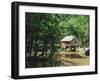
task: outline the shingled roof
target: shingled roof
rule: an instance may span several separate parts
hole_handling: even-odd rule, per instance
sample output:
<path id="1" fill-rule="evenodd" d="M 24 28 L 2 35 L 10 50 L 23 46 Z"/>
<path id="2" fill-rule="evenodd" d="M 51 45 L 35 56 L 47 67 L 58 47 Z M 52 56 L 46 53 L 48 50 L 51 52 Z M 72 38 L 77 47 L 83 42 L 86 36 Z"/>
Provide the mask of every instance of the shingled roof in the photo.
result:
<path id="1" fill-rule="evenodd" d="M 75 37 L 76 36 L 65 36 L 61 41 L 61 42 L 68 41 L 72 41 Z"/>

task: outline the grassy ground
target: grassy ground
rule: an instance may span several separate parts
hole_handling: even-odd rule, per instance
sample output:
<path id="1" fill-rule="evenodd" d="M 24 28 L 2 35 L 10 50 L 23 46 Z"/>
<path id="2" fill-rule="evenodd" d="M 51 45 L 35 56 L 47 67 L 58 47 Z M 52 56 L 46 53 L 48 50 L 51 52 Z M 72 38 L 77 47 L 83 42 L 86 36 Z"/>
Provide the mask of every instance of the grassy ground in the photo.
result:
<path id="1" fill-rule="evenodd" d="M 57 52 L 55 52 L 57 53 L 53 56 L 57 58 L 54 59 L 57 59 L 60 64 L 58 65 L 61 66 L 80 66 L 89 65 L 89 58 L 90 60 L 89 56 L 86 56 L 84 51 L 85 50 L 81 48 L 81 49 L 78 50 L 74 52 L 69 51 L 61 50 Z M 42 52 L 38 53 L 41 54 L 41 53 Z M 31 53 L 33 54 L 35 53 Z M 33 56 L 34 55 L 32 55 L 32 56 Z M 52 59 L 52 61 L 53 61 L 53 60 Z M 49 63 L 49 62 L 48 61 L 48 63 Z"/>
<path id="2" fill-rule="evenodd" d="M 87 56 L 81 51 L 80 53 L 79 51 L 75 52 L 71 52 L 61 51 L 58 57 L 59 58 L 57 59 L 61 61 L 63 66 L 76 66 L 89 65 L 89 56 Z M 76 57 L 73 57 L 73 58 L 69 56 L 68 58 L 68 55 L 72 55 L 72 54 Z M 77 58 L 77 56 L 78 56 L 78 57 Z M 79 58 L 79 56 L 80 56 L 80 57 Z"/>

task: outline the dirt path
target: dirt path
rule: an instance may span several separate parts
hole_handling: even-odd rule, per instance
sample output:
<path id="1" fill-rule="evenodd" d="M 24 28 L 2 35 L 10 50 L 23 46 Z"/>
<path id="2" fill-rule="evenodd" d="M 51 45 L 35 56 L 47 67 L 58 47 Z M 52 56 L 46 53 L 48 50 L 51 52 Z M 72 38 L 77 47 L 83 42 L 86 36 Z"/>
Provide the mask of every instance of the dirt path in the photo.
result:
<path id="1" fill-rule="evenodd" d="M 66 66 L 72 66 L 75 65 L 71 62 L 68 62 L 67 60 L 67 62 L 62 60 L 61 63 Z"/>

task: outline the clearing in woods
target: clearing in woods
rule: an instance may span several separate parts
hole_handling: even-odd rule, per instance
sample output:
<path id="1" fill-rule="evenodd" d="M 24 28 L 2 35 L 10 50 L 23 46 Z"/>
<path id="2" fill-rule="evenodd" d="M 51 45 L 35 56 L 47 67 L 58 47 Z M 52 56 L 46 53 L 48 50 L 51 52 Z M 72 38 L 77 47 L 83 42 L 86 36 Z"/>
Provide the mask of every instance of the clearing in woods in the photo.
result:
<path id="1" fill-rule="evenodd" d="M 62 65 L 60 66 L 76 66 L 89 65 L 89 56 L 84 55 L 86 54 L 82 54 L 79 52 L 64 52 L 64 51 L 60 53 L 58 59 L 58 60 L 62 62 Z"/>

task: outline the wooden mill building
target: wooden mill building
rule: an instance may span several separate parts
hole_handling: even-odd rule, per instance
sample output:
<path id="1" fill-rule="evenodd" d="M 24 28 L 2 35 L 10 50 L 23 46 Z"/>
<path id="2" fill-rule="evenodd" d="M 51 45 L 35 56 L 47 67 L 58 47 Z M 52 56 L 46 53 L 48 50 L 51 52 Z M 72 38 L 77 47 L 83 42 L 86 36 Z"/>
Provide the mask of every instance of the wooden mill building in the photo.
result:
<path id="1" fill-rule="evenodd" d="M 71 51 L 76 51 L 77 48 L 80 47 L 81 43 L 80 43 L 79 39 L 78 39 L 74 36 L 65 36 L 61 41 L 61 48 L 65 48 L 66 50 L 69 49 Z"/>

